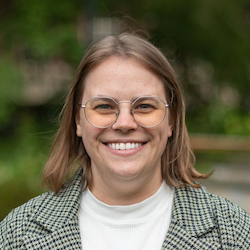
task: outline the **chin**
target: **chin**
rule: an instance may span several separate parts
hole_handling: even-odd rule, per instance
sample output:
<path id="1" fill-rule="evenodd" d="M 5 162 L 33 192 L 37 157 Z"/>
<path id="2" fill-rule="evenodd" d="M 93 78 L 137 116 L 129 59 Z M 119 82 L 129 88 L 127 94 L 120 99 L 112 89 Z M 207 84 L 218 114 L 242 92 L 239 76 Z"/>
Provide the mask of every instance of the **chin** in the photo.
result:
<path id="1" fill-rule="evenodd" d="M 114 173 L 115 177 L 120 179 L 123 180 L 132 180 L 136 178 L 140 175 L 140 173 L 136 171 L 135 173 L 135 169 L 131 169 L 133 170 L 128 171 L 130 170 L 122 171 L 114 171 Z"/>

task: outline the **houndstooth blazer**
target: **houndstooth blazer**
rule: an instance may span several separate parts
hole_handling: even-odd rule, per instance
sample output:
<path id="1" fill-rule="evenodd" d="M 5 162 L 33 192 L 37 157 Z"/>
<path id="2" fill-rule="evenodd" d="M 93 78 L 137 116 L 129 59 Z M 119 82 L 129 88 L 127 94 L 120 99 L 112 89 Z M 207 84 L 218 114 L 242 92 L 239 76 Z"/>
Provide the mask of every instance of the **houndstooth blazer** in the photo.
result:
<path id="1" fill-rule="evenodd" d="M 221 197 L 208 193 L 205 188 L 197 189 L 187 186 L 182 188 L 176 188 L 172 219 L 169 230 L 163 243 L 162 250 L 192 250 L 239 249 L 250 250 L 250 216 L 243 210 L 234 204 Z M 47 250 L 51 249 L 56 250 L 82 249 L 78 221 L 78 213 L 82 188 L 82 172 L 80 169 L 75 176 L 65 184 L 61 192 L 57 195 L 51 192 L 45 193 L 29 201 L 11 212 L 0 224 L 0 249 L 5 250 L 14 249 Z"/>

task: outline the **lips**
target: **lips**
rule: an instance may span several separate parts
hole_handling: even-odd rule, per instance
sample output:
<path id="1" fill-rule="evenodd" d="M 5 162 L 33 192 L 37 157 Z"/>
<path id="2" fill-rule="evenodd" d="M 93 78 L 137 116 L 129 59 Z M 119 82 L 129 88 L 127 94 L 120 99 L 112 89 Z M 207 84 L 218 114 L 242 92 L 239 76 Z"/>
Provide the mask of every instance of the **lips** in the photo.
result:
<path id="1" fill-rule="evenodd" d="M 132 142 L 129 142 L 125 143 L 108 143 L 107 145 L 108 147 L 113 149 L 116 150 L 128 150 L 137 148 L 143 145 L 145 143 L 136 143 Z"/>

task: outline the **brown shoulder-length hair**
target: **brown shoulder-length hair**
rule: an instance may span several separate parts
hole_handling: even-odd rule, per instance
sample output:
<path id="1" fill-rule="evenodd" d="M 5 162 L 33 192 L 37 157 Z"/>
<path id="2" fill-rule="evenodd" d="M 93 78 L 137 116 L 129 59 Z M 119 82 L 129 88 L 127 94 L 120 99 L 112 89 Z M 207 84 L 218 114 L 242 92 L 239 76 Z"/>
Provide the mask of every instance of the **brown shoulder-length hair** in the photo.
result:
<path id="1" fill-rule="evenodd" d="M 75 119 L 78 114 L 78 112 L 84 90 L 85 79 L 88 74 L 95 66 L 111 56 L 128 57 L 134 58 L 156 74 L 162 81 L 164 85 L 167 100 L 170 105 L 171 121 L 173 132 L 167 143 L 165 151 L 162 156 L 162 176 L 169 185 L 178 186 L 188 184 L 194 187 L 201 187 L 193 181 L 202 178 L 208 178 L 209 175 L 204 175 L 197 172 L 194 167 L 195 159 L 194 155 L 190 147 L 188 134 L 185 122 L 185 108 L 181 91 L 177 83 L 174 70 L 162 52 L 147 40 L 135 34 L 129 33 L 123 33 L 119 35 L 108 36 L 94 43 L 88 50 L 84 56 L 78 68 L 75 79 L 71 87 L 61 114 L 61 122 L 57 133 L 48 159 L 44 167 L 43 176 L 43 184 L 48 188 L 59 193 L 63 183 L 72 171 L 74 164 L 82 165 L 84 171 L 83 178 L 89 185 L 91 182 L 91 166 L 90 159 L 85 149 L 81 139 L 76 134 L 76 126 Z"/>

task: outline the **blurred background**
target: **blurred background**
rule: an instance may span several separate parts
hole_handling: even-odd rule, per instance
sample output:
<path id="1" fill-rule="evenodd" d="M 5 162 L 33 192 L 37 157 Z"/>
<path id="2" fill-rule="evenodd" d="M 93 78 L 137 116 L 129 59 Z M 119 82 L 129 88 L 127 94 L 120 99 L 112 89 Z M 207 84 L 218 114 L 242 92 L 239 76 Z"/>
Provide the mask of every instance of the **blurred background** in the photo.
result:
<path id="1" fill-rule="evenodd" d="M 191 142 L 197 158 L 197 169 L 204 173 L 215 171 L 210 180 L 203 182 L 210 191 L 224 196 L 241 206 L 250 213 L 250 4 L 249 0 L 212 0 L 208 1 L 192 0 L 187 1 L 179 0 L 171 1 L 153 0 L 70 0 L 53 1 L 47 0 L 0 0 L 0 7 L 0 210 L 0 220 L 5 217 L 10 210 L 44 191 L 41 187 L 41 170 L 48 154 L 58 123 L 57 118 L 79 63 L 90 42 L 99 37 L 110 33 L 114 34 L 129 29 L 149 32 L 151 41 L 163 51 L 176 71 L 186 99 L 187 115 L 186 121 L 191 137 Z"/>

